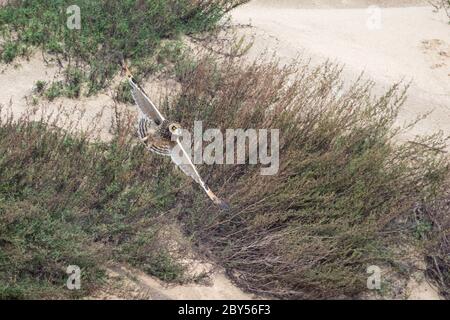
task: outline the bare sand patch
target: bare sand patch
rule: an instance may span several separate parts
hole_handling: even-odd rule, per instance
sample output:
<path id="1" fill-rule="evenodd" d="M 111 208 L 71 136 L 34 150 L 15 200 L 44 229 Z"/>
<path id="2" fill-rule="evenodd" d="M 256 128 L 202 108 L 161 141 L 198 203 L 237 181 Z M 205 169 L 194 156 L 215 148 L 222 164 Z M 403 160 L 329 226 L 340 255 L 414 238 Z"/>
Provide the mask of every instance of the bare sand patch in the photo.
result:
<path id="1" fill-rule="evenodd" d="M 304 8 L 356 8 L 367 7 L 371 5 L 375 5 L 383 7 L 393 7 L 414 6 L 427 5 L 426 0 L 255 0 L 251 3 L 267 6 L 277 7 Z"/>
<path id="2" fill-rule="evenodd" d="M 319 64 L 327 59 L 345 66 L 343 75 L 347 83 L 352 83 L 363 71 L 365 77 L 376 81 L 375 94 L 381 94 L 395 82 L 402 81 L 410 84 L 408 99 L 399 115 L 398 124 L 409 123 L 419 116 L 431 112 L 429 116 L 421 122 L 402 139 L 407 140 L 418 134 L 427 134 L 442 130 L 446 135 L 450 135 L 450 59 L 449 55 L 450 27 L 445 13 L 436 13 L 431 6 L 409 7 L 381 7 L 375 11 L 366 6 L 372 4 L 381 4 L 388 5 L 388 1 L 314 1 L 321 7 L 326 4 L 339 4 L 339 8 L 325 9 L 311 8 L 311 5 L 305 5 L 307 1 L 282 1 L 256 0 L 235 9 L 232 13 L 232 21 L 237 26 L 252 25 L 241 29 L 239 33 L 253 38 L 254 44 L 249 53 L 249 58 L 254 58 L 266 51 L 277 56 L 283 64 L 302 56 L 311 59 L 311 64 Z M 391 1 L 392 6 L 397 6 L 417 3 L 414 1 Z M 371 25 L 374 19 L 379 19 L 379 24 Z"/>
<path id="3" fill-rule="evenodd" d="M 121 265 L 108 268 L 107 273 L 107 280 L 104 286 L 87 299 L 105 300 L 110 299 L 116 300 L 121 299 L 171 300 L 251 300 L 253 296 L 245 293 L 240 289 L 233 285 L 230 280 L 226 277 L 223 271 L 215 271 L 208 283 L 197 284 L 173 285 L 165 283 L 147 275 L 141 271 L 128 266 Z"/>

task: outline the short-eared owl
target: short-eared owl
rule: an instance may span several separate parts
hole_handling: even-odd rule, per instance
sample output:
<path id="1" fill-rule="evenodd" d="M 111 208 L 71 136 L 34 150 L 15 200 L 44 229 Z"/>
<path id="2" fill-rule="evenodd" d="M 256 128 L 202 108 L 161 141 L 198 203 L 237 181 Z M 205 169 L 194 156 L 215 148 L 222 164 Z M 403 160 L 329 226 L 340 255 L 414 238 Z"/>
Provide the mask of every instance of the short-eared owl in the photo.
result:
<path id="1" fill-rule="evenodd" d="M 181 133 L 181 127 L 178 123 L 165 119 L 158 109 L 148 97 L 144 91 L 137 83 L 124 62 L 123 67 L 131 87 L 131 93 L 139 110 L 138 133 L 140 140 L 146 145 L 147 149 L 158 154 L 171 157 L 172 161 L 187 175 L 200 185 L 214 203 L 223 209 L 229 208 L 227 203 L 220 199 L 213 193 L 200 176 L 190 157 L 186 152 L 179 140 Z"/>

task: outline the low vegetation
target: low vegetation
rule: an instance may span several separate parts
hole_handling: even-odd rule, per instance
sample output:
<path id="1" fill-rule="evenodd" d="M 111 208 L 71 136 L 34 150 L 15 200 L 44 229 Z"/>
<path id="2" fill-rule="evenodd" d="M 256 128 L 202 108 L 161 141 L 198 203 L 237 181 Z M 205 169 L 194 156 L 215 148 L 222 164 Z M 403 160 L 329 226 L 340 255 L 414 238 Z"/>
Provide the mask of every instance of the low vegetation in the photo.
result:
<path id="1" fill-rule="evenodd" d="M 85 84 L 85 94 L 91 95 L 106 87 L 119 69 L 118 61 L 123 58 L 131 58 L 135 65 L 139 65 L 138 75 L 147 75 L 161 67 L 161 44 L 168 39 L 177 39 L 182 35 L 211 30 L 228 10 L 245 1 L 241 0 L 209 0 L 205 1 L 189 0 L 148 0 L 111 0 L 107 1 L 73 0 L 28 0 L 22 1 L 10 0 L 6 6 L 0 7 L 0 31 L 3 41 L 0 51 L 0 57 L 3 62 L 10 63 L 17 57 L 29 55 L 34 46 L 55 57 L 59 64 L 67 68 L 65 80 L 51 85 L 47 92 L 48 99 L 52 99 L 57 96 L 79 97 L 81 84 Z M 75 5 L 80 8 L 80 29 L 68 28 L 67 21 L 73 22 L 71 18 L 73 11 L 67 13 L 67 9 Z"/>
<path id="2" fill-rule="evenodd" d="M 94 142 L 90 144 L 84 136 L 74 136 L 55 126 L 53 121 L 44 118 L 32 121 L 25 116 L 16 120 L 3 116 L 0 121 L 0 298 L 39 298 L 80 297 L 88 294 L 101 283 L 102 276 L 109 261 L 123 261 L 139 267 L 148 273 L 167 281 L 180 281 L 183 276 L 183 266 L 172 259 L 168 248 L 164 243 L 164 228 L 169 222 L 161 214 L 175 203 L 176 189 L 171 186 L 180 184 L 179 177 L 166 174 L 172 170 L 171 164 L 157 157 L 149 157 L 140 145 L 136 145 L 119 134 L 111 143 Z M 70 292 L 65 286 L 68 276 L 65 272 L 68 265 L 78 265 L 82 271 L 82 290 Z"/>

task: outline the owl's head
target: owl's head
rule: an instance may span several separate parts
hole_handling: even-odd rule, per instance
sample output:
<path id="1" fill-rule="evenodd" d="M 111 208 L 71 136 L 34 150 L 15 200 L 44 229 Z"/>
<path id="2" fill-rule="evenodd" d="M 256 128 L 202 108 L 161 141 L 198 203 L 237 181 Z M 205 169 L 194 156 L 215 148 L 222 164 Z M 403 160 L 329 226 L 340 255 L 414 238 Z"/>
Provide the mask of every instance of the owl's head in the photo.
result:
<path id="1" fill-rule="evenodd" d="M 174 136 L 178 137 L 181 136 L 181 128 L 182 128 L 180 124 L 175 122 L 171 123 L 170 123 L 168 127 L 169 128 L 169 132 Z"/>

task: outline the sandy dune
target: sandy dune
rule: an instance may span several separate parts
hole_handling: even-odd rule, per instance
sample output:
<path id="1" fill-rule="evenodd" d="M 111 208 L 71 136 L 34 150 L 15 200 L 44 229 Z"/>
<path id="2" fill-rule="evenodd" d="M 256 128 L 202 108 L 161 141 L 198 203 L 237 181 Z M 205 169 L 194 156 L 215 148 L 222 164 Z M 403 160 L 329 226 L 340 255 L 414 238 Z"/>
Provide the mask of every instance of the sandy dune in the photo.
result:
<path id="1" fill-rule="evenodd" d="M 344 76 L 348 82 L 355 79 L 362 71 L 369 78 L 377 82 L 376 93 L 379 94 L 394 82 L 402 80 L 411 83 L 407 101 L 399 117 L 399 124 L 415 119 L 419 115 L 434 110 L 430 116 L 421 122 L 408 136 L 442 130 L 450 136 L 450 27 L 445 13 L 434 13 L 431 6 L 420 6 L 424 1 L 389 1 L 343 0 L 339 1 L 323 0 L 312 1 L 294 0 L 256 0 L 234 10 L 231 17 L 235 24 L 243 25 L 250 24 L 251 28 L 243 28 L 241 32 L 254 38 L 254 45 L 249 55 L 255 57 L 265 50 L 273 52 L 285 63 L 301 55 L 312 58 L 312 63 L 319 63 L 327 59 L 345 65 Z M 405 5 L 418 5 L 414 7 L 405 7 Z M 380 7 L 369 7 L 374 4 Z"/>

